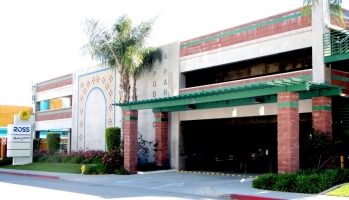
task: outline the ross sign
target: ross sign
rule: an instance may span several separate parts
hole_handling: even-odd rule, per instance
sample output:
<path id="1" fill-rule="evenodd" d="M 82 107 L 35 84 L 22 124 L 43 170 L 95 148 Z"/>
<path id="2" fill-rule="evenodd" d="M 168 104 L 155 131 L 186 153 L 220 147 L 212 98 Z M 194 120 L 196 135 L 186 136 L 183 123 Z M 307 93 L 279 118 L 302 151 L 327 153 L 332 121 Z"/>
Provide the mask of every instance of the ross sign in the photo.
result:
<path id="1" fill-rule="evenodd" d="M 13 132 L 11 133 L 8 134 L 31 134 L 31 125 L 13 125 Z"/>
<path id="2" fill-rule="evenodd" d="M 28 120 L 30 116 L 30 111 L 28 110 L 23 110 L 19 112 L 19 115 L 22 120 Z"/>

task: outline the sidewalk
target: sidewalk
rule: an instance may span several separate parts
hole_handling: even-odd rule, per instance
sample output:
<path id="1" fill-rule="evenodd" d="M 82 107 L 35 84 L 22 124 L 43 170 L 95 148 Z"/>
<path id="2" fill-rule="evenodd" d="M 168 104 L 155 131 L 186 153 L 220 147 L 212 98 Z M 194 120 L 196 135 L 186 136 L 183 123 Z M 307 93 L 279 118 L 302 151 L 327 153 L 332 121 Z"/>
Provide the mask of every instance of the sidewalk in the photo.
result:
<path id="1" fill-rule="evenodd" d="M 57 180 L 61 180 L 97 184 L 117 186 L 124 186 L 117 183 L 126 183 L 135 180 L 147 179 L 152 178 L 156 180 L 164 180 L 176 182 L 181 181 L 186 183 L 186 187 L 178 189 L 177 187 L 163 189 L 175 192 L 191 192 L 194 194 L 202 194 L 205 189 L 205 194 L 209 191 L 213 195 L 223 197 L 240 200 L 262 200 L 291 199 L 314 200 L 343 200 L 349 198 L 331 196 L 293 193 L 270 191 L 266 191 L 252 188 L 251 185 L 253 178 L 248 178 L 241 183 L 241 178 L 224 177 L 194 174 L 174 172 L 160 173 L 139 174 L 127 176 L 123 175 L 90 175 L 72 174 L 22 170 L 0 169 L 0 174 L 16 175 Z M 140 181 L 133 182 L 131 187 L 142 188 L 145 184 Z M 210 187 L 210 191 L 206 189 Z"/>

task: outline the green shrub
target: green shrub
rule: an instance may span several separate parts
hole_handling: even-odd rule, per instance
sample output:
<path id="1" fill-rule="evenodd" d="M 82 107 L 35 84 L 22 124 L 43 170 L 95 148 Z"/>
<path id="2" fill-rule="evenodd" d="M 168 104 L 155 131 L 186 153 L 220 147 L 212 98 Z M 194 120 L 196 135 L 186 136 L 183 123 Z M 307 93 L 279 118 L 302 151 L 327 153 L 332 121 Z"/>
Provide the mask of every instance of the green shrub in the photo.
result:
<path id="1" fill-rule="evenodd" d="M 102 158 L 100 157 L 92 157 L 94 158 L 90 158 L 83 161 L 82 164 L 102 164 Z"/>
<path id="2" fill-rule="evenodd" d="M 311 169 L 307 170 L 300 170 L 299 172 L 292 174 L 266 174 L 254 180 L 252 184 L 254 188 L 269 190 L 283 191 L 286 192 L 308 193 L 312 194 L 321 192 L 326 190 L 336 185 L 344 183 L 349 182 L 349 169 L 341 169 L 337 169 L 325 170 L 315 170 Z"/>
<path id="3" fill-rule="evenodd" d="M 105 133 L 105 137 L 106 141 L 107 151 L 109 151 L 113 149 L 120 149 L 120 144 L 121 132 L 119 127 L 108 127 L 110 128 L 106 128 Z"/>
<path id="4" fill-rule="evenodd" d="M 38 158 L 37 156 L 36 162 L 47 162 L 47 161 L 49 157 L 47 157 L 39 156 Z"/>
<path id="5" fill-rule="evenodd" d="M 70 160 L 71 160 L 73 156 L 64 156 L 62 159 L 62 163 L 71 163 Z"/>
<path id="6" fill-rule="evenodd" d="M 310 175 L 305 175 L 297 176 L 296 183 L 296 191 L 300 193 L 308 193 L 312 194 L 321 192 L 320 187 L 319 189 L 319 184 L 321 181 L 320 176 L 317 174 L 312 174 Z"/>
<path id="7" fill-rule="evenodd" d="M 53 155 L 49 157 L 47 157 L 46 162 L 51 163 L 62 163 L 62 157 L 58 155 Z"/>
<path id="8" fill-rule="evenodd" d="M 338 169 L 338 180 L 337 184 L 345 183 L 349 182 L 349 169 L 347 168 L 343 169 Z"/>
<path id="9" fill-rule="evenodd" d="M 39 139 L 35 139 L 34 137 L 33 142 L 33 151 L 36 151 L 40 149 L 40 140 Z"/>
<path id="10" fill-rule="evenodd" d="M 285 174 L 283 175 L 278 177 L 276 181 L 274 187 L 273 185 L 274 190 L 278 191 L 289 192 L 296 192 L 296 184 L 297 174 Z"/>
<path id="11" fill-rule="evenodd" d="M 84 174 L 96 175 L 99 174 L 106 174 L 106 165 L 100 164 L 96 165 L 85 165 L 85 170 Z"/>
<path id="12" fill-rule="evenodd" d="M 7 156 L 5 159 L 4 157 L 1 161 L 0 159 L 0 166 L 11 165 L 12 163 L 12 159 L 13 161 L 12 157 L 8 158 Z"/>
<path id="13" fill-rule="evenodd" d="M 82 156 L 74 156 L 70 158 L 69 163 L 74 164 L 80 164 L 84 161 L 84 157 Z"/>
<path id="14" fill-rule="evenodd" d="M 57 152 L 61 148 L 59 147 L 60 141 L 60 134 L 58 133 L 50 133 L 46 135 L 47 146 L 47 150 L 49 154 L 53 154 Z"/>
<path id="15" fill-rule="evenodd" d="M 122 166 L 122 161 L 119 149 L 114 149 L 112 150 L 111 150 L 104 155 L 102 159 L 102 163 L 105 164 L 107 168 L 106 171 L 107 174 L 113 174 L 116 168 L 118 168 Z"/>
<path id="16" fill-rule="evenodd" d="M 130 174 L 125 168 L 121 167 L 116 169 L 115 168 L 115 172 L 114 170 L 115 174 L 120 175 L 129 175 Z"/>

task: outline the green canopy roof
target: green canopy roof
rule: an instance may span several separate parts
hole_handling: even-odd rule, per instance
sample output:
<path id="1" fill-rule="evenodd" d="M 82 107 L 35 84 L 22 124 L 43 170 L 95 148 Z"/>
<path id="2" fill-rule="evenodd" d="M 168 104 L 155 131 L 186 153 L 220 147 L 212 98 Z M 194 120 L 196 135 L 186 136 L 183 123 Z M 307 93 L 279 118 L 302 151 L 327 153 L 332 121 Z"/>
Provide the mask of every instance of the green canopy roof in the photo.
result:
<path id="1" fill-rule="evenodd" d="M 299 92 L 300 96 L 300 99 L 307 99 L 319 96 L 333 96 L 340 95 L 343 88 L 339 86 L 309 81 L 296 78 L 291 78 L 287 79 L 284 79 L 248 84 L 219 88 L 215 89 L 201 90 L 193 92 L 183 93 L 176 96 L 143 100 L 134 102 L 116 103 L 112 104 L 115 106 L 121 106 L 123 110 L 132 110 L 153 109 L 153 112 L 161 112 L 184 111 L 190 109 L 203 109 L 247 105 L 257 103 L 271 103 L 277 101 L 277 94 L 281 92 Z M 259 101 L 255 101 L 257 97 Z"/>

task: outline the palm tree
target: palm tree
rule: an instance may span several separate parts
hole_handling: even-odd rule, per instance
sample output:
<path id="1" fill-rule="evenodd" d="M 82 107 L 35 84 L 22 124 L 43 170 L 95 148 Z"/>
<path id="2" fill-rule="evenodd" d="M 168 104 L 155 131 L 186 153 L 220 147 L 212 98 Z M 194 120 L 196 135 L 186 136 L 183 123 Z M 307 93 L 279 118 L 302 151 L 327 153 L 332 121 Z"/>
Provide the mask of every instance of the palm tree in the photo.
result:
<path id="1" fill-rule="evenodd" d="M 138 65 L 132 65 L 132 68 L 130 68 L 130 73 L 132 77 L 133 81 L 132 92 L 132 101 L 137 101 L 137 86 L 136 88 L 137 79 L 143 76 L 145 72 L 150 71 L 152 68 L 153 63 L 157 60 L 160 62 L 162 61 L 162 52 L 160 48 L 154 48 L 150 47 L 142 50 L 141 53 L 143 60 L 143 62 L 142 63 L 138 63 Z"/>
<path id="2" fill-rule="evenodd" d="M 134 95 L 134 100 L 137 100 L 136 93 L 136 79 L 142 74 L 141 71 L 152 67 L 153 60 L 159 58 L 157 53 L 158 49 L 152 48 L 154 51 L 148 51 L 146 47 L 146 40 L 150 35 L 155 18 L 145 22 L 143 22 L 137 26 L 133 27 L 131 19 L 130 19 L 126 15 L 122 16 L 113 24 L 111 29 L 107 29 L 100 23 L 96 20 L 93 19 L 85 21 L 85 32 L 88 37 L 88 43 L 83 46 L 82 49 L 84 55 L 90 55 L 94 59 L 107 64 L 110 68 L 118 70 L 120 80 L 119 87 L 119 102 L 122 103 L 130 101 L 130 77 L 132 74 L 134 81 L 133 87 Z M 123 124 L 124 126 L 123 112 L 120 113 L 121 119 L 121 140 L 123 140 Z"/>
<path id="3" fill-rule="evenodd" d="M 334 16 L 343 24 L 345 24 L 344 22 L 342 10 L 342 0 L 327 0 L 328 2 L 328 7 L 327 9 L 330 14 Z M 311 13 L 311 9 L 317 5 L 318 1 L 319 0 L 303 0 L 303 9 L 304 13 L 309 14 Z"/>
<path id="4" fill-rule="evenodd" d="M 131 19 L 124 15 L 119 18 L 112 26 L 112 28 L 108 30 L 100 23 L 96 20 L 92 19 L 85 22 L 85 32 L 88 37 L 88 43 L 83 46 L 82 49 L 84 55 L 90 55 L 94 59 L 107 64 L 110 68 L 117 69 L 120 77 L 119 94 L 119 102 L 122 103 L 130 101 L 130 76 L 135 70 L 137 68 L 143 64 L 145 56 L 143 55 L 146 48 L 146 40 L 150 35 L 155 18 L 145 22 L 143 22 L 137 26 L 133 27 Z"/>

